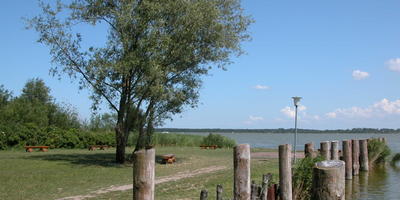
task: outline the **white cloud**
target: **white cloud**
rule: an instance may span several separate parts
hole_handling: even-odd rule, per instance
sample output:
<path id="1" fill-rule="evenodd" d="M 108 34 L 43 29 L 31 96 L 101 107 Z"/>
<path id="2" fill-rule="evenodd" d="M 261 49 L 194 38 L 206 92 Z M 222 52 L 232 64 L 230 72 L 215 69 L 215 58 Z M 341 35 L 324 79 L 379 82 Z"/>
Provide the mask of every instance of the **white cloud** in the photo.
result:
<path id="1" fill-rule="evenodd" d="M 386 66 L 387 65 L 389 70 L 393 71 L 400 72 L 400 58 L 393 58 L 395 59 L 391 59 L 386 62 Z"/>
<path id="2" fill-rule="evenodd" d="M 268 90 L 271 88 L 269 86 L 263 85 L 258 85 L 254 86 L 254 89 L 261 90 Z"/>
<path id="3" fill-rule="evenodd" d="M 294 118 L 295 116 L 295 109 L 291 107 L 287 106 L 285 108 L 281 109 L 281 113 L 282 113 L 286 116 L 290 118 Z M 299 105 L 298 110 L 300 112 L 305 111 L 307 108 L 303 105 Z"/>
<path id="4" fill-rule="evenodd" d="M 368 72 L 364 72 L 359 70 L 354 70 L 352 74 L 352 77 L 356 80 L 362 80 L 368 78 L 370 76 Z"/>
<path id="5" fill-rule="evenodd" d="M 249 120 L 244 121 L 244 123 L 250 125 L 260 121 L 262 121 L 265 119 L 262 117 L 258 116 L 254 116 L 250 115 L 248 119 Z"/>
<path id="6" fill-rule="evenodd" d="M 326 113 L 326 117 L 331 118 L 365 118 L 384 117 L 389 115 L 396 114 L 400 115 L 400 99 L 395 101 L 389 101 L 389 100 L 385 98 L 380 101 L 370 106 L 364 108 L 353 106 L 355 107 L 347 108 L 339 108 L 332 112 Z"/>

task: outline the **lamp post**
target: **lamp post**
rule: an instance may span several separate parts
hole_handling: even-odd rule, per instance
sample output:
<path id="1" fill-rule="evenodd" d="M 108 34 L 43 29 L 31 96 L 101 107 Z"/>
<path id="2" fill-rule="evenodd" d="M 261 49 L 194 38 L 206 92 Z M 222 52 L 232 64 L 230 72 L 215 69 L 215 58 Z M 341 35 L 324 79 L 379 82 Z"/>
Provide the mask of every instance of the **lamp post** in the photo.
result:
<path id="1" fill-rule="evenodd" d="M 296 153 L 297 137 L 297 120 L 298 106 L 301 99 L 301 97 L 292 97 L 294 103 L 295 109 L 295 127 L 294 144 L 294 161 L 293 163 L 297 162 L 296 161 Z"/>

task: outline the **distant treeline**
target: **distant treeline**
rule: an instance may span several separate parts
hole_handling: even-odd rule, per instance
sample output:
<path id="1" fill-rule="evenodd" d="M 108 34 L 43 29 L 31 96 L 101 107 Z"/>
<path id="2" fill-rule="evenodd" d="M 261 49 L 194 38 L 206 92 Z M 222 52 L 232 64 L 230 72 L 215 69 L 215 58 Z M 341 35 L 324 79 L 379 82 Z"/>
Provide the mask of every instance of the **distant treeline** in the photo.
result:
<path id="1" fill-rule="evenodd" d="M 218 128 L 210 129 L 197 129 L 177 128 L 159 128 L 155 130 L 158 132 L 174 132 L 178 133 L 185 132 L 195 132 L 218 133 L 293 133 L 296 131 L 292 128 L 288 129 L 281 128 L 275 129 L 216 129 Z M 354 128 L 352 129 L 344 129 L 328 130 L 306 129 L 298 129 L 298 133 L 376 133 L 380 134 L 387 133 L 400 133 L 400 129 L 390 129 L 384 128 L 380 129 L 370 128 Z"/>

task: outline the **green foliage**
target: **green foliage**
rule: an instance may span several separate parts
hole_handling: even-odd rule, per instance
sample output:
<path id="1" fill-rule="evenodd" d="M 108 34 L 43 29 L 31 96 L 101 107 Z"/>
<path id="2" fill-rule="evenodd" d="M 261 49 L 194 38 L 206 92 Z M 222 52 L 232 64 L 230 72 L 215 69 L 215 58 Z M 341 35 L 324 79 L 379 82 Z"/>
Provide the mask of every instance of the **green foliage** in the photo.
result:
<path id="1" fill-rule="evenodd" d="M 387 144 L 385 142 L 381 141 L 378 139 L 372 139 L 368 141 L 368 154 L 370 165 L 373 166 L 376 164 L 383 163 L 387 160 L 391 153 L 391 151 Z"/>
<path id="2" fill-rule="evenodd" d="M 396 153 L 393 157 L 391 161 L 391 163 L 393 166 L 397 166 L 396 165 L 400 160 L 400 153 Z"/>
<path id="3" fill-rule="evenodd" d="M 216 145 L 219 147 L 223 148 L 223 147 L 227 148 L 231 148 L 235 146 L 236 144 L 236 142 L 234 140 L 224 136 L 218 134 L 214 134 L 210 133 L 208 136 L 203 139 L 202 144 L 203 145 Z"/>
<path id="4" fill-rule="evenodd" d="M 312 183 L 313 169 L 315 163 L 325 160 L 320 155 L 319 157 L 313 158 L 308 157 L 298 161 L 295 165 L 293 169 L 293 177 L 294 199 L 301 200 L 307 200 L 311 198 Z"/>

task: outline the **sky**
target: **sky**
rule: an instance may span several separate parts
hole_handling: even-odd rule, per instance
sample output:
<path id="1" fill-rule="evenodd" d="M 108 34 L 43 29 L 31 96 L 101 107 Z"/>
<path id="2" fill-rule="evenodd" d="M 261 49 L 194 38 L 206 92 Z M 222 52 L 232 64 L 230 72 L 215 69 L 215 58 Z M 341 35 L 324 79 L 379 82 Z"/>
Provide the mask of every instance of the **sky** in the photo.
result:
<path id="1" fill-rule="evenodd" d="M 330 1 L 307 0 L 303 1 L 269 0 L 241 1 L 245 13 L 252 16 L 255 21 L 249 29 L 252 40 L 242 44 L 246 54 L 239 57 L 232 57 L 233 63 L 227 67 L 227 71 L 213 69 L 210 75 L 203 78 L 204 83 L 200 91 L 200 103 L 196 109 L 186 108 L 184 112 L 165 122 L 164 127 L 175 128 L 292 128 L 294 124 L 294 107 L 291 97 L 296 96 L 302 97 L 299 108 L 299 128 L 326 129 L 342 129 L 362 127 L 377 128 L 400 128 L 400 11 L 400 1 L 396 0 L 377 1 L 373 0 L 346 1 L 342 0 Z M 59 79 L 50 75 L 49 70 L 52 66 L 48 48 L 36 42 L 38 35 L 32 30 L 26 30 L 22 17 L 32 17 L 40 13 L 36 1 L 16 0 L 3 1 L 0 10 L 0 84 L 18 96 L 27 79 L 42 78 L 51 89 L 51 94 L 58 102 L 73 105 L 83 120 L 91 117 L 91 103 L 88 90 L 79 90 L 76 82 L 66 77 Z M 95 29 L 82 30 L 91 37 L 87 40 L 97 43 L 104 42 L 104 33 Z M 103 112 L 108 111 L 104 105 Z"/>

